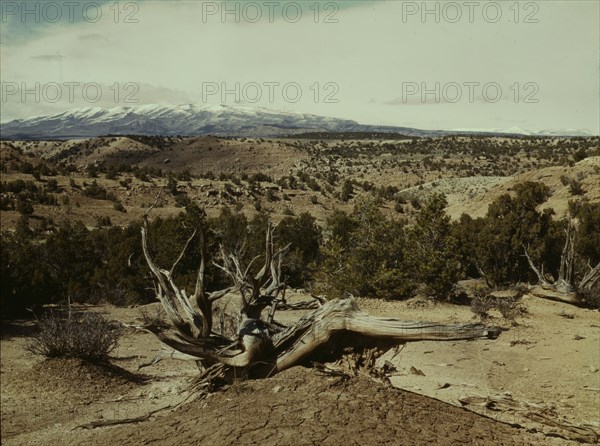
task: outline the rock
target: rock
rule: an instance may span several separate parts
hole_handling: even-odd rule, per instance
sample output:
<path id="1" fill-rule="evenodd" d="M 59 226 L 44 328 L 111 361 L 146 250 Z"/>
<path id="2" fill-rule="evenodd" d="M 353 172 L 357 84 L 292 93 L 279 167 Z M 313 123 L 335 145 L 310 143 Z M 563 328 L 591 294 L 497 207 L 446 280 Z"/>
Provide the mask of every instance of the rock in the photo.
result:
<path id="1" fill-rule="evenodd" d="M 594 366 L 590 366 L 590 371 L 591 373 L 595 373 L 599 371 L 599 368 Z"/>
<path id="2" fill-rule="evenodd" d="M 422 371 L 418 369 L 413 366 L 411 366 L 410 371 L 411 374 L 422 376 L 426 376 L 425 375 Z"/>
<path id="3" fill-rule="evenodd" d="M 277 393 L 281 391 L 282 389 L 282 387 L 280 386 L 275 386 L 273 389 L 273 393 Z"/>

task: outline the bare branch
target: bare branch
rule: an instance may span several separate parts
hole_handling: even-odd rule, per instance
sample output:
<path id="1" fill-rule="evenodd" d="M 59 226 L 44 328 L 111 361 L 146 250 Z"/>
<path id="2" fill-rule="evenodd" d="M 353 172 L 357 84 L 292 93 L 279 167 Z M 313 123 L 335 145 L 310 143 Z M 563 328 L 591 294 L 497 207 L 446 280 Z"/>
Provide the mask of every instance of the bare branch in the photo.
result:
<path id="1" fill-rule="evenodd" d="M 271 258 L 273 253 L 272 243 L 272 239 L 273 231 L 271 223 L 269 222 L 266 233 L 265 250 L 265 262 L 263 266 L 259 272 L 255 277 L 256 281 L 263 282 L 269 270 L 271 262 Z"/>
<path id="2" fill-rule="evenodd" d="M 165 187 L 163 185 L 159 191 L 156 196 L 155 200 L 152 205 L 148 208 L 144 215 L 144 217 L 148 217 L 149 214 L 152 210 L 157 204 L 162 193 Z"/>
<path id="3" fill-rule="evenodd" d="M 168 284 L 165 276 L 160 269 L 154 262 L 151 257 L 149 252 L 147 243 L 148 223 L 148 217 L 144 215 L 144 225 L 141 230 L 142 238 L 142 246 L 144 255 L 152 273 L 158 282 L 158 291 L 157 296 L 161 302 L 165 311 L 171 322 L 176 327 L 182 327 L 185 333 L 190 333 L 190 330 L 186 323 L 179 314 L 173 303 L 174 299 L 174 293 Z"/>
<path id="4" fill-rule="evenodd" d="M 584 276 L 580 282 L 578 287 L 582 290 L 591 289 L 596 283 L 600 278 L 600 262 L 593 268 L 591 268 L 589 272 Z"/>
<path id="5" fill-rule="evenodd" d="M 191 241 L 195 236 L 198 230 L 194 230 L 192 234 L 188 239 L 185 244 L 181 252 L 176 260 L 173 265 L 169 273 L 170 276 L 173 276 L 173 273 L 178 263 L 180 262 L 184 255 L 187 249 L 189 244 Z"/>
<path id="6" fill-rule="evenodd" d="M 574 256 L 574 245 L 575 233 L 572 220 L 569 220 L 567 227 L 564 231 L 566 236 L 565 242 L 561 256 L 560 268 L 558 281 L 564 281 L 570 284 L 572 283 Z"/>
<path id="7" fill-rule="evenodd" d="M 539 281 L 542 286 L 546 286 L 550 287 L 551 285 L 550 283 L 546 281 L 543 275 L 534 264 L 529 255 L 527 249 L 524 244 L 523 246 L 525 255 L 531 268 L 537 276 Z"/>

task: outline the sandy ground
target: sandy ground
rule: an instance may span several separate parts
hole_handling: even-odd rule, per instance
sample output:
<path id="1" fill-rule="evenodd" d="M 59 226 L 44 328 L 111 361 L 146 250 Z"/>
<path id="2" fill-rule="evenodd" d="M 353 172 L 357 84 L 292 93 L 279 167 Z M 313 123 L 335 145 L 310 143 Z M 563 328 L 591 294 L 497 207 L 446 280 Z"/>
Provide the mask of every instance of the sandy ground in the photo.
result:
<path id="1" fill-rule="evenodd" d="M 222 445 L 237 444 L 393 445 L 470 444 L 477 445 L 578 444 L 570 440 L 593 442 L 600 427 L 600 312 L 526 296 L 523 301 L 528 311 L 513 327 L 497 314 L 490 322 L 510 328 L 495 341 L 417 342 L 404 345 L 395 356 L 390 351 L 378 361 L 390 360 L 398 370 L 389 378 L 396 388 L 387 387 L 364 375 L 346 381 L 318 375 L 314 370 L 297 367 L 267 380 L 238 383 L 203 400 L 194 400 L 190 385 L 198 371 L 194 363 L 169 359 L 137 371 L 139 366 L 155 357 L 162 347 L 152 335 L 129 329 L 111 362 L 121 369 L 103 369 L 75 360 L 44 360 L 23 349 L 34 330 L 32 322 L 20 321 L 2 324 L 1 363 L 2 445 L 209 444 Z M 393 302 L 359 299 L 359 307 L 372 314 L 404 319 L 452 322 L 474 322 L 469 307 L 419 301 Z M 139 308 L 96 307 L 92 309 L 128 324 L 139 323 Z M 91 429 L 77 428 L 87 423 L 145 416 L 161 408 L 166 408 L 137 423 Z M 281 312 L 279 319 L 286 322 L 298 318 L 303 312 Z M 570 430 L 548 425 L 548 420 L 577 427 Z M 476 397 L 489 398 L 477 404 Z"/>

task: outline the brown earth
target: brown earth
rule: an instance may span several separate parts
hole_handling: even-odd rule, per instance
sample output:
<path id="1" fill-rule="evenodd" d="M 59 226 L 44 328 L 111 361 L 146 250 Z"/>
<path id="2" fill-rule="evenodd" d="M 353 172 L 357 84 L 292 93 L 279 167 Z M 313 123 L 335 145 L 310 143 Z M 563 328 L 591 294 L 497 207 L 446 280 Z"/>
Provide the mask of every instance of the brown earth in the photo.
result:
<path id="1" fill-rule="evenodd" d="M 342 165 L 340 180 L 332 192 L 327 192 L 322 179 L 320 192 L 306 187 L 291 189 L 269 182 L 263 182 L 253 190 L 246 181 L 234 185 L 230 180 L 211 180 L 200 178 L 178 182 L 177 190 L 204 208 L 210 217 L 218 215 L 223 206 L 237 207 L 250 217 L 257 212 L 257 205 L 270 213 L 273 221 L 277 222 L 286 216 L 309 212 L 322 224 L 334 209 L 351 211 L 354 201 L 342 202 L 337 195 L 344 178 L 362 181 L 369 179 L 377 185 L 396 186 L 407 197 L 415 196 L 423 199 L 433 192 L 444 192 L 448 201 L 447 214 L 456 220 L 463 212 L 475 217 L 484 216 L 490 204 L 504 193 L 509 193 L 516 184 L 526 181 L 539 181 L 550 187 L 551 196 L 540 208 L 554 208 L 557 219 L 567 215 L 569 200 L 600 201 L 600 155 L 582 160 L 572 166 L 555 166 L 529 170 L 514 176 L 479 176 L 457 177 L 450 171 L 443 173 L 444 177 L 418 186 L 406 187 L 414 174 L 407 175 L 397 168 L 384 170 L 372 164 L 373 159 L 360 159 L 348 172 Z M 154 150 L 137 160 L 137 148 L 140 143 L 135 141 L 120 150 L 140 165 L 167 168 L 179 172 L 188 167 L 196 174 L 208 172 L 263 172 L 278 178 L 292 171 L 330 168 L 312 160 L 313 165 L 301 165 L 307 155 L 286 142 L 253 140 L 237 141 L 204 137 L 178 143 L 160 151 Z M 81 221 L 89 227 L 96 227 L 100 218 L 109 217 L 112 224 L 124 226 L 133 221 L 139 221 L 146 210 L 154 201 L 159 190 L 167 185 L 167 177 L 142 181 L 129 174 L 121 174 L 115 179 L 107 179 L 103 173 L 97 178 L 90 178 L 83 172 L 73 172 L 70 177 L 56 175 L 59 191 L 53 194 L 57 200 L 57 206 L 34 204 L 35 212 L 31 220 L 32 227 L 47 220 L 55 224 L 65 221 Z M 0 146 L 0 160 L 4 164 L 27 161 L 35 165 L 42 161 L 29 155 L 39 154 L 39 150 L 30 149 L 27 155 L 19 154 L 1 141 Z M 176 202 L 176 197 L 165 191 L 154 210 L 154 216 L 172 216 L 184 211 Z M 411 220 L 419 211 L 409 203 L 402 204 L 402 213 L 398 214 L 394 200 L 382 200 L 381 209 L 387 215 Z M 124 207 L 119 210 L 113 201 L 85 197 L 83 190 L 93 181 L 105 188 Z M 36 182 L 31 175 L 12 171 L 2 174 L 2 181 L 10 182 L 18 179 L 35 182 L 40 189 L 44 188 L 49 177 Z M 21 215 L 15 210 L 1 210 L 2 228 L 14 228 Z M 580 178 L 584 193 L 575 197 L 561 181 L 561 177 Z M 420 172 L 421 179 L 431 177 L 434 172 Z M 86 166 L 89 156 L 79 157 L 79 162 Z M 113 150 L 102 156 L 118 158 Z M 355 186 L 355 195 L 365 194 L 359 187 Z M 165 157 L 170 157 L 168 167 L 163 164 Z M 110 144 L 123 143 L 122 138 Z M 126 186 L 121 183 L 126 180 L 131 182 Z M 26 147 L 30 143 L 19 142 Z"/>
<path id="2" fill-rule="evenodd" d="M 228 444 L 360 444 L 509 444 L 558 445 L 597 441 L 600 423 L 600 313 L 528 296 L 523 301 L 527 311 L 512 324 L 493 313 L 491 321 L 508 329 L 498 340 L 470 342 L 418 342 L 405 345 L 396 355 L 390 351 L 380 361 L 390 360 L 397 369 L 389 381 L 400 390 L 388 388 L 364 375 L 347 381 L 317 375 L 312 369 L 295 368 L 268 380 L 238 383 L 206 399 L 194 401 L 190 385 L 199 372 L 194 363 L 170 359 L 138 370 L 162 349 L 154 336 L 129 328 L 112 360 L 113 368 L 94 366 L 75 360 L 43 360 L 24 349 L 35 328 L 30 320 L 2 324 L 1 373 L 2 443 L 7 445 Z M 335 165 L 341 175 L 336 191 L 344 178 L 373 181 L 377 185 L 393 185 L 421 196 L 437 189 L 448 194 L 450 215 L 457 218 L 462 212 L 483 216 L 490 202 L 522 180 L 542 181 L 550 186 L 553 194 L 548 203 L 561 217 L 571 196 L 559 177 L 583 175 L 584 199 L 600 200 L 599 157 L 590 157 L 570 167 L 534 167 L 523 157 L 513 159 L 522 165 L 518 174 L 457 177 L 457 172 L 443 167 L 433 173 L 419 167 L 424 154 L 411 155 L 408 173 L 388 163 L 389 154 L 373 157 L 310 159 L 296 145 L 276 140 L 224 140 L 207 138 L 176 140 L 163 150 L 129 138 L 99 138 L 74 150 L 79 155 L 71 160 L 81 166 L 106 160 L 159 167 L 169 166 L 176 172 L 193 165 L 195 172 L 262 172 L 278 177 L 292 168 L 318 174 Z M 60 206 L 35 205 L 34 226 L 43 216 L 56 222 L 80 220 L 93 227 L 98 217 L 109 216 L 113 224 L 124 225 L 141 217 L 167 178 L 154 178 L 145 183 L 126 173 L 111 181 L 102 174 L 96 180 L 123 203 L 126 213 L 115 210 L 111 201 L 86 198 L 81 191 L 83 183 L 94 180 L 77 171 L 72 175 L 77 187 L 71 187 L 67 176 L 54 177 L 63 191 L 56 194 Z M 343 203 L 330 192 L 279 188 L 273 183 L 262 183 L 259 196 L 250 195 L 245 181 L 235 197 L 225 194 L 227 181 L 197 179 L 179 182 L 178 189 L 206 208 L 210 216 L 216 215 L 222 206 L 240 204 L 246 214 L 254 214 L 256 200 L 272 211 L 275 222 L 288 212 L 310 211 L 321 223 L 334 207 L 350 210 L 353 202 Z M 417 300 L 396 302 L 359 299 L 359 305 L 371 314 L 405 319 L 471 323 L 475 317 L 468 307 Z M 20 143 L 25 156 L 0 144 L 0 160 L 40 162 L 36 156 L 61 157 L 80 142 Z M 125 324 L 140 324 L 138 308 L 89 307 Z M 164 193 L 153 215 L 172 215 L 182 211 L 173 197 Z M 145 416 L 139 423 L 89 429 L 77 427 L 99 421 L 114 421 Z M 15 211 L 1 211 L 2 229 L 13 228 L 20 215 Z M 33 180 L 31 175 L 10 171 L 2 174 L 2 181 Z M 294 322 L 303 312 L 278 312 L 279 321 Z M 459 153 L 445 160 L 444 166 L 463 163 L 465 156 Z M 472 165 L 490 167 L 493 161 L 469 158 Z M 278 200 L 268 203 L 265 190 L 274 189 Z M 395 215 L 393 201 L 384 202 L 382 210 Z M 402 216 L 410 218 L 415 212 L 408 203 Z M 129 177 L 133 182 L 126 188 L 118 182 Z M 35 182 L 42 188 L 48 178 Z M 427 180 L 422 188 L 414 185 Z"/>
<path id="3" fill-rule="evenodd" d="M 448 197 L 449 205 L 447 212 L 451 217 L 457 219 L 462 213 L 466 213 L 474 218 L 486 216 L 489 204 L 503 194 L 509 193 L 515 185 L 528 181 L 539 182 L 544 184 L 550 188 L 550 197 L 539 209 L 553 208 L 556 218 L 565 217 L 568 213 L 568 201 L 578 198 L 572 195 L 567 185 L 562 184 L 561 177 L 581 178 L 581 183 L 584 190 L 586 199 L 592 202 L 600 201 L 600 156 L 585 158 L 573 166 L 555 166 L 529 171 L 513 177 L 498 178 L 497 186 L 478 191 L 484 193 L 478 193 L 468 198 L 465 194 L 457 193 L 456 188 L 448 193 L 457 195 L 455 199 L 452 195 Z M 475 185 L 477 179 L 464 179 Z"/>
<path id="4" fill-rule="evenodd" d="M 518 319 L 515 327 L 493 314 L 491 322 L 509 328 L 498 340 L 467 342 L 418 342 L 405 345 L 396 356 L 390 351 L 379 361 L 390 360 L 398 370 L 389 378 L 396 388 L 387 387 L 364 373 L 347 381 L 320 375 L 314 370 L 297 367 L 267 380 L 239 382 L 202 400 L 194 400 L 190 385 L 199 372 L 193 362 L 167 359 L 138 371 L 138 366 L 153 359 L 162 347 L 153 335 L 129 328 L 112 360 L 114 367 L 107 369 L 73 360 L 43 360 L 23 349 L 34 329 L 31 322 L 2 323 L 2 443 L 7 445 L 124 444 L 260 444 L 269 445 L 301 444 L 336 445 L 361 444 L 420 445 L 431 444 L 516 445 L 575 444 L 574 440 L 593 441 L 600 428 L 600 313 L 528 296 L 523 300 L 528 312 Z M 419 300 L 395 302 L 359 299 L 359 306 L 372 314 L 411 319 L 471 322 L 474 318 L 468 307 Z M 512 410 L 500 405 L 465 405 L 479 414 L 460 407 L 459 399 L 501 396 L 527 407 Z M 89 307 L 127 324 L 140 324 L 138 308 Z M 77 427 L 97 421 L 111 421 L 148 415 L 165 407 L 139 423 L 87 429 Z M 535 412 L 563 425 L 577 426 L 580 430 L 567 430 L 537 422 L 526 415 Z M 302 311 L 280 312 L 280 321 L 290 322 L 302 315 Z"/>

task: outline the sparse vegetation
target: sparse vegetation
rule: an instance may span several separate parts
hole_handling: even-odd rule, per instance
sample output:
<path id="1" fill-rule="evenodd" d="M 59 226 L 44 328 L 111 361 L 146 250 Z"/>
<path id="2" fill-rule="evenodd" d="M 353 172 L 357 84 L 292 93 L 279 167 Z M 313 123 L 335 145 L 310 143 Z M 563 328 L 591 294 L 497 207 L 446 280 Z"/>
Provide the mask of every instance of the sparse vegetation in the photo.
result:
<path id="1" fill-rule="evenodd" d="M 308 361 L 318 373 L 338 373 L 349 391 L 363 375 L 385 380 L 395 366 L 404 387 L 414 385 L 440 399 L 454 397 L 459 383 L 480 385 L 487 375 L 495 377 L 490 390 L 510 391 L 516 397 L 537 401 L 540 375 L 551 371 L 556 379 L 543 382 L 548 395 L 562 395 L 564 381 L 572 384 L 578 405 L 553 407 L 561 416 L 585 412 L 585 421 L 595 415 L 594 393 L 586 387 L 596 371 L 593 312 L 571 306 L 566 320 L 557 305 L 535 297 L 546 291 L 526 260 L 526 251 L 551 285 L 564 276 L 560 260 L 565 246 L 572 247 L 572 281 L 579 306 L 600 306 L 599 287 L 592 274 L 585 288 L 576 288 L 600 259 L 598 138 L 506 138 L 462 137 L 418 138 L 396 135 L 325 135 L 321 138 L 297 136 L 272 140 L 252 138 L 91 138 L 62 149 L 63 141 L 2 143 L 0 300 L 3 318 L 3 365 L 6 345 L 14 362 L 3 373 L 3 397 L 8 388 L 9 410 L 25 414 L 5 432 L 20 432 L 23 420 L 32 420 L 29 432 L 40 432 L 39 422 L 72 420 L 73 383 L 84 402 L 77 413 L 81 421 L 97 423 L 128 422 L 123 413 L 108 413 L 108 407 L 133 408 L 132 417 L 155 408 L 157 397 L 175 403 L 198 365 L 208 372 L 197 379 L 193 390 L 213 388 L 235 376 L 234 384 L 214 399 L 199 400 L 203 411 L 229 410 L 228 398 L 259 389 L 289 408 L 289 389 L 320 379 L 313 373 L 299 368 L 260 387 L 260 380 L 240 383 L 247 373 L 259 375 L 264 363 L 270 371 L 281 351 L 316 347 L 309 336 L 261 345 L 261 339 L 277 340 L 283 323 L 288 334 L 304 336 L 318 319 L 308 319 L 294 328 L 302 309 L 322 311 L 325 329 L 312 332 L 326 341 Z M 378 314 L 359 330 L 371 334 L 374 327 L 388 330 L 391 319 L 457 322 L 472 337 L 474 327 L 503 326 L 502 343 L 470 344 L 459 367 L 466 379 L 449 379 L 445 371 L 457 370 L 457 341 L 419 347 L 388 361 L 374 361 L 388 349 L 388 339 L 375 349 L 361 347 L 376 341 L 346 329 L 370 316 L 354 312 L 352 302 L 334 300 L 348 296 L 367 313 Z M 153 205 L 146 241 L 149 255 L 186 296 L 196 296 L 202 245 L 198 230 L 205 241 L 202 292 L 230 291 L 217 302 L 208 339 L 202 336 L 205 313 L 191 317 L 178 310 L 188 327 L 172 323 L 172 314 L 156 309 L 156 287 L 141 247 L 141 217 Z M 117 360 L 124 369 L 108 368 L 101 335 L 103 324 L 87 324 L 79 303 L 128 324 Z M 181 362 L 173 349 L 156 351 L 157 342 L 147 330 L 168 338 L 180 328 L 175 349 L 188 341 L 195 356 L 203 342 L 220 358 L 249 361 L 253 366 L 229 368 L 201 355 L 198 362 Z M 252 302 L 268 251 L 274 260 L 260 282 L 258 307 L 265 323 L 250 327 L 258 337 L 240 335 L 239 284 Z M 40 342 L 29 350 L 54 358 L 85 358 L 47 361 L 22 353 L 23 339 L 38 328 L 31 321 L 17 318 L 58 308 L 71 301 L 73 314 L 54 309 L 55 322 L 40 321 Z M 168 383 L 139 388 L 120 374 L 147 366 L 152 376 L 169 376 Z M 94 430 L 108 437 L 133 438 L 126 427 Z M 418 326 L 417 337 L 440 336 L 437 322 Z M 19 400 L 11 389 L 23 390 L 26 383 L 38 398 Z M 87 348 L 66 337 L 70 331 L 93 341 Z M 529 282 L 523 302 L 513 283 Z M 44 429 L 44 439 L 51 443 L 59 429 Z M 166 417 L 153 417 L 143 427 L 152 427 Z M 17 204 L 31 206 L 31 213 L 18 213 Z M 46 386 L 52 387 L 51 402 L 42 398 Z M 281 289 L 276 302 L 266 302 L 276 288 Z M 572 244 L 565 244 L 565 230 L 573 232 Z M 556 357 L 570 365 L 566 368 L 551 363 Z M 105 328 L 122 330 L 119 325 L 107 321 Z M 196 412 L 172 410 L 173 417 Z M 330 385 L 321 381 L 312 394 Z M 259 349 L 246 348 L 258 338 Z M 560 332 L 561 342 L 547 342 Z M 266 315 L 277 310 L 272 322 Z M 61 415 L 48 415 L 49 407 Z"/>
<path id="2" fill-rule="evenodd" d="M 92 361 L 107 361 L 110 353 L 117 347 L 122 331 L 121 325 L 113 321 L 109 321 L 100 315 L 91 313 L 61 315 L 57 312 L 50 312 L 42 317 L 38 322 L 39 331 L 26 347 L 30 352 L 50 358 L 60 357 L 65 358 L 77 358 Z"/>
<path id="3" fill-rule="evenodd" d="M 476 290 L 471 300 L 471 311 L 481 318 L 481 320 L 486 320 L 490 318 L 490 310 L 497 310 L 502 316 L 513 324 L 516 324 L 515 318 L 527 314 L 527 310 L 521 301 L 521 296 L 526 293 L 526 288 L 519 287 L 511 291 L 510 295 L 499 296 L 493 295 L 490 289 L 484 289 Z"/>
<path id="4" fill-rule="evenodd" d="M 307 155 L 280 175 L 269 175 L 262 171 L 221 169 L 211 164 L 199 172 L 175 162 L 175 154 L 161 155 L 156 164 L 137 165 L 137 158 L 77 162 L 78 158 L 115 142 L 106 136 L 43 161 L 12 148 L 8 149 L 0 195 L 1 211 L 32 217 L 15 232 L 3 230 L 3 280 L 2 307 L 26 307 L 70 298 L 83 302 L 108 301 L 122 305 L 151 300 L 151 293 L 143 290 L 143 275 L 137 246 L 140 210 L 150 206 L 159 187 L 166 190 L 154 207 L 171 216 L 155 222 L 168 232 L 180 230 L 179 245 L 194 226 L 191 215 L 174 216 L 173 209 L 204 207 L 209 214 L 211 256 L 227 232 L 218 229 L 249 211 L 234 238 L 240 247 L 246 239 L 245 256 L 263 254 L 247 228 L 252 228 L 251 214 L 258 213 L 262 227 L 251 230 L 258 235 L 270 217 L 281 222 L 276 244 L 294 242 L 284 270 L 290 285 L 326 290 L 333 295 L 360 295 L 399 299 L 422 293 L 440 299 L 451 297 L 453 285 L 462 278 L 483 276 L 494 286 L 535 279 L 522 253 L 525 244 L 535 264 L 543 264 L 545 273 L 556 275 L 565 225 L 549 211 L 538 210 L 552 192 L 539 183 L 519 185 L 493 201 L 485 218 L 464 217 L 451 224 L 443 211 L 445 203 L 436 191 L 448 184 L 447 179 L 467 175 L 507 175 L 527 169 L 534 160 L 536 168 L 558 165 L 595 156 L 597 139 L 491 139 L 471 137 L 368 139 L 359 143 L 350 139 L 291 139 L 278 141 L 276 146 Z M 587 203 L 589 195 L 583 186 L 593 177 L 566 173 L 562 179 L 574 198 L 571 214 L 580 211 L 576 250 L 583 262 L 599 260 L 594 224 L 598 218 Z M 219 156 L 221 144 L 244 144 L 252 158 L 257 156 L 264 140 L 215 140 L 211 157 Z M 49 253 L 55 247 L 74 263 L 64 260 L 59 271 L 78 271 L 80 276 L 59 274 L 46 266 Z M 55 214 L 86 222 L 75 232 L 54 220 L 48 206 L 60 206 Z M 169 150 L 177 144 L 194 147 L 195 142 L 183 139 L 141 140 Z M 193 263 L 194 257 L 180 263 L 182 275 L 191 286 L 194 276 L 184 265 Z M 310 228 L 306 241 L 290 237 L 290 231 L 301 230 Z M 212 271 L 207 277 L 216 284 L 224 280 L 220 272 Z M 237 209 L 229 215 L 216 215 L 225 206 Z M 176 251 L 176 246 L 163 247 L 169 260 Z M 477 189 L 467 189 L 469 200 L 477 195 Z M 124 252 L 114 247 L 121 242 L 130 251 Z M 99 200 L 90 214 L 90 199 Z M 586 264 L 578 263 L 576 271 L 585 271 Z M 312 213 L 313 222 L 304 219 Z M 344 211 L 332 210 L 341 205 Z"/>

